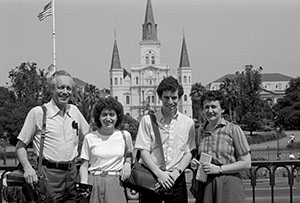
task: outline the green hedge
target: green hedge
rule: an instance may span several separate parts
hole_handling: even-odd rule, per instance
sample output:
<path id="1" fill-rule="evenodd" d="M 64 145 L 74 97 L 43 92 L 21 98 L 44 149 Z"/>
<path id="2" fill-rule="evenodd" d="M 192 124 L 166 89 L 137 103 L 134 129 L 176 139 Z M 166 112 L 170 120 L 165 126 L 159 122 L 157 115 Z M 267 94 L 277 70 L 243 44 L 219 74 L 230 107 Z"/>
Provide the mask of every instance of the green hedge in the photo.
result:
<path id="1" fill-rule="evenodd" d="M 249 134 L 246 135 L 249 145 L 255 144 L 259 144 L 265 142 L 272 141 L 278 139 L 280 139 L 286 137 L 286 134 L 282 133 L 278 133 L 274 131 L 271 131 L 267 132 L 258 132 L 254 133 L 251 137 Z"/>

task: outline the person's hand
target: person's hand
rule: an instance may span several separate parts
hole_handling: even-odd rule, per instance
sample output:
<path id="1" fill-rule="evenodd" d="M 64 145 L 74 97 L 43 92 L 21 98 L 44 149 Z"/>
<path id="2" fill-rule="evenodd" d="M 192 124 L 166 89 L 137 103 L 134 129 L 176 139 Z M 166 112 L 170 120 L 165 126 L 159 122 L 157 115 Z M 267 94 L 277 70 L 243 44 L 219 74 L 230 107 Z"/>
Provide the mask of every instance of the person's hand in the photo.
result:
<path id="1" fill-rule="evenodd" d="M 32 167 L 31 165 L 30 167 L 29 167 L 25 169 L 24 170 L 24 175 L 25 181 L 33 187 L 34 187 L 34 184 L 38 182 L 38 178 L 36 172 Z"/>
<path id="2" fill-rule="evenodd" d="M 121 175 L 121 180 L 123 181 L 129 178 L 129 177 L 131 173 L 131 164 L 129 162 L 125 162 L 121 171 L 120 177 Z"/>
<path id="3" fill-rule="evenodd" d="M 194 157 L 191 161 L 190 165 L 193 171 L 194 170 L 195 171 L 198 167 L 200 164 L 200 162 L 195 158 Z"/>
<path id="4" fill-rule="evenodd" d="M 169 174 L 172 178 L 174 181 L 175 182 L 180 175 L 179 171 L 175 169 L 173 170 L 172 170 L 170 174 Z"/>
<path id="5" fill-rule="evenodd" d="M 209 163 L 204 163 L 206 164 L 202 164 L 204 165 L 202 166 L 204 170 L 206 173 L 207 174 L 217 174 L 219 173 L 219 169 L 220 167 L 216 165 Z"/>
<path id="6" fill-rule="evenodd" d="M 158 182 L 155 186 L 156 191 L 157 190 L 161 190 L 161 186 L 164 190 L 167 190 L 171 189 L 175 182 L 175 181 L 171 175 L 172 172 L 168 171 L 161 171 L 161 173 L 157 176 L 158 180 Z"/>

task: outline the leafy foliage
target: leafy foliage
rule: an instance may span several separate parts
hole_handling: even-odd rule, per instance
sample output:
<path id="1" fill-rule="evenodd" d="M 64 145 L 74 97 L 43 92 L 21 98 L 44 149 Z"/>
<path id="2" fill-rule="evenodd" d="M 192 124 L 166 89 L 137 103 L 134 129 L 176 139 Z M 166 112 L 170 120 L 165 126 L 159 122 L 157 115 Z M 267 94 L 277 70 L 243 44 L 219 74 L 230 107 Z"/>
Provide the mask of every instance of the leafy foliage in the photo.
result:
<path id="1" fill-rule="evenodd" d="M 259 144 L 262 143 L 279 139 L 286 137 L 286 134 L 282 133 L 280 133 L 273 131 L 268 132 L 262 133 L 263 132 L 253 134 L 251 135 L 246 135 L 249 145 L 255 144 Z"/>
<path id="2" fill-rule="evenodd" d="M 84 88 L 83 90 L 79 88 L 75 89 L 78 91 L 75 91 L 72 99 L 72 103 L 76 105 L 79 109 L 87 121 L 92 123 L 92 112 L 94 105 L 98 102 L 101 97 L 104 97 L 109 94 L 107 93 L 99 90 L 96 86 L 89 84 L 87 84 Z"/>
<path id="3" fill-rule="evenodd" d="M 229 120 L 234 121 L 236 121 L 236 117 L 235 112 L 236 107 L 240 104 L 240 100 L 238 99 L 240 96 L 240 91 L 241 93 L 240 87 L 237 83 L 236 80 L 228 78 L 225 78 L 225 79 L 223 82 L 220 86 L 220 90 L 223 94 L 225 98 L 226 101 L 225 102 L 226 106 L 228 106 L 229 114 Z"/>
<path id="4" fill-rule="evenodd" d="M 126 131 L 130 132 L 132 139 L 134 142 L 136 139 L 137 133 L 139 125 L 139 122 L 129 115 L 124 115 L 123 124 L 122 122 L 121 129 L 128 130 Z"/>
<path id="5" fill-rule="evenodd" d="M 0 87 L 0 135 L 5 131 L 8 131 L 10 143 L 15 145 L 17 141 L 17 137 L 23 125 L 26 116 L 30 109 L 49 101 L 51 97 L 51 93 L 47 87 L 47 73 L 43 70 L 37 68 L 37 63 L 23 63 L 9 72 L 9 77 L 11 81 L 11 89 Z M 93 85 L 87 84 L 83 89 L 80 87 L 76 87 L 70 103 L 76 104 L 79 109 L 88 122 L 90 122 L 93 126 L 92 115 L 94 104 L 98 102 L 99 98 L 109 95 L 109 90 L 106 89 L 100 90 Z M 137 132 L 138 122 L 129 116 L 125 116 L 124 124 L 126 128 L 132 135 L 134 140 Z"/>
<path id="6" fill-rule="evenodd" d="M 267 125 L 270 126 L 274 125 L 272 121 L 274 117 L 274 111 L 271 107 L 266 101 L 262 100 L 260 96 L 261 86 L 261 75 L 262 67 L 254 69 L 252 65 L 247 65 L 244 71 L 240 72 L 236 72 L 235 77 L 231 78 L 226 78 L 220 86 L 220 90 L 223 94 L 225 99 L 225 104 L 227 108 L 223 116 L 227 119 L 246 127 L 250 132 L 251 135 L 254 130 L 263 129 L 263 126 Z M 201 97 L 206 89 L 199 83 L 195 83 L 192 87 L 191 93 L 194 117 L 198 119 L 201 118 L 201 107 L 199 106 Z"/>
<path id="7" fill-rule="evenodd" d="M 285 97 L 281 100 L 280 99 L 275 107 L 275 109 L 278 113 L 276 123 L 277 121 L 277 125 L 289 130 L 293 129 L 295 130 L 299 130 L 300 128 L 300 124 L 299 126 L 300 120 L 300 78 L 298 77 L 296 78 L 291 80 L 289 84 L 289 88 L 286 89 L 286 93 Z"/>
<path id="8" fill-rule="evenodd" d="M 200 83 L 196 83 L 192 85 L 190 96 L 191 96 L 192 102 L 193 117 L 197 119 L 200 123 L 203 123 L 204 121 L 205 120 L 201 110 L 202 108 L 200 102 L 201 98 L 203 95 L 205 91 L 207 91 L 205 87 Z"/>
<path id="9" fill-rule="evenodd" d="M 0 120 L 2 121 L 0 125 L 2 130 L 4 130 L 8 132 L 10 136 L 9 139 L 12 144 L 16 144 L 16 138 L 21 129 L 26 116 L 30 109 L 35 106 L 40 105 L 43 101 L 48 99 L 49 95 L 47 92 L 46 81 L 47 80 L 45 71 L 36 68 L 36 63 L 28 63 L 23 63 L 19 66 L 13 69 L 9 73 L 9 77 L 11 81 L 11 89 L 7 92 L 6 96 L 0 98 L 0 102 L 3 107 L 1 110 L 1 115 Z M 4 100 L 9 99 L 6 101 Z"/>

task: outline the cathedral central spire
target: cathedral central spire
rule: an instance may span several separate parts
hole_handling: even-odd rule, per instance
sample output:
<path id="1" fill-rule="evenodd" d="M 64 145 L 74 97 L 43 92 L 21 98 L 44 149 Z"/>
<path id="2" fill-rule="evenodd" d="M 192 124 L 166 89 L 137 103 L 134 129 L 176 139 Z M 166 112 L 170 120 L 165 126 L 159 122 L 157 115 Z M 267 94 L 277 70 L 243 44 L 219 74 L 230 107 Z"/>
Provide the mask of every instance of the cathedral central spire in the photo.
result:
<path id="1" fill-rule="evenodd" d="M 144 24 L 142 25 L 143 27 L 143 35 L 142 40 L 157 40 L 157 24 L 155 24 L 153 12 L 151 1 L 152 0 L 147 0 L 147 2 L 145 18 Z"/>

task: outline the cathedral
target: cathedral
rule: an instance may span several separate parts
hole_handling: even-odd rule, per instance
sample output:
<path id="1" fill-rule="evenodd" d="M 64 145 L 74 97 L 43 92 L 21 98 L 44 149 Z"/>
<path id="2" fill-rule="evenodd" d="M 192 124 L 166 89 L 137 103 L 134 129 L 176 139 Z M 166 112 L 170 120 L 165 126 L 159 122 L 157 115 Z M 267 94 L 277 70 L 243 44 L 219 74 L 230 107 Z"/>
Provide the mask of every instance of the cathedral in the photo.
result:
<path id="1" fill-rule="evenodd" d="M 179 62 L 179 67 L 177 67 L 177 76 L 171 74 L 171 70 L 169 66 L 161 63 L 160 48 L 161 44 L 157 36 L 157 31 L 158 27 L 155 22 L 153 12 L 151 0 L 147 0 L 146 10 L 144 23 L 142 25 L 142 39 L 139 43 L 140 57 L 139 55 L 140 60 L 138 65 L 133 65 L 129 68 L 125 69 L 121 65 L 116 38 L 114 41 L 111 65 L 110 70 L 110 94 L 124 105 L 124 113 L 130 115 L 134 118 L 138 119 L 143 115 L 144 115 L 149 108 L 153 109 L 157 109 L 161 107 L 161 102 L 156 94 L 156 90 L 161 80 L 166 77 L 171 75 L 178 79 L 179 83 L 183 86 L 184 94 L 179 102 L 178 110 L 182 113 L 192 118 L 192 103 L 191 98 L 189 95 L 191 91 L 192 81 L 192 69 L 190 66 L 186 43 L 185 36 L 183 38 Z"/>

